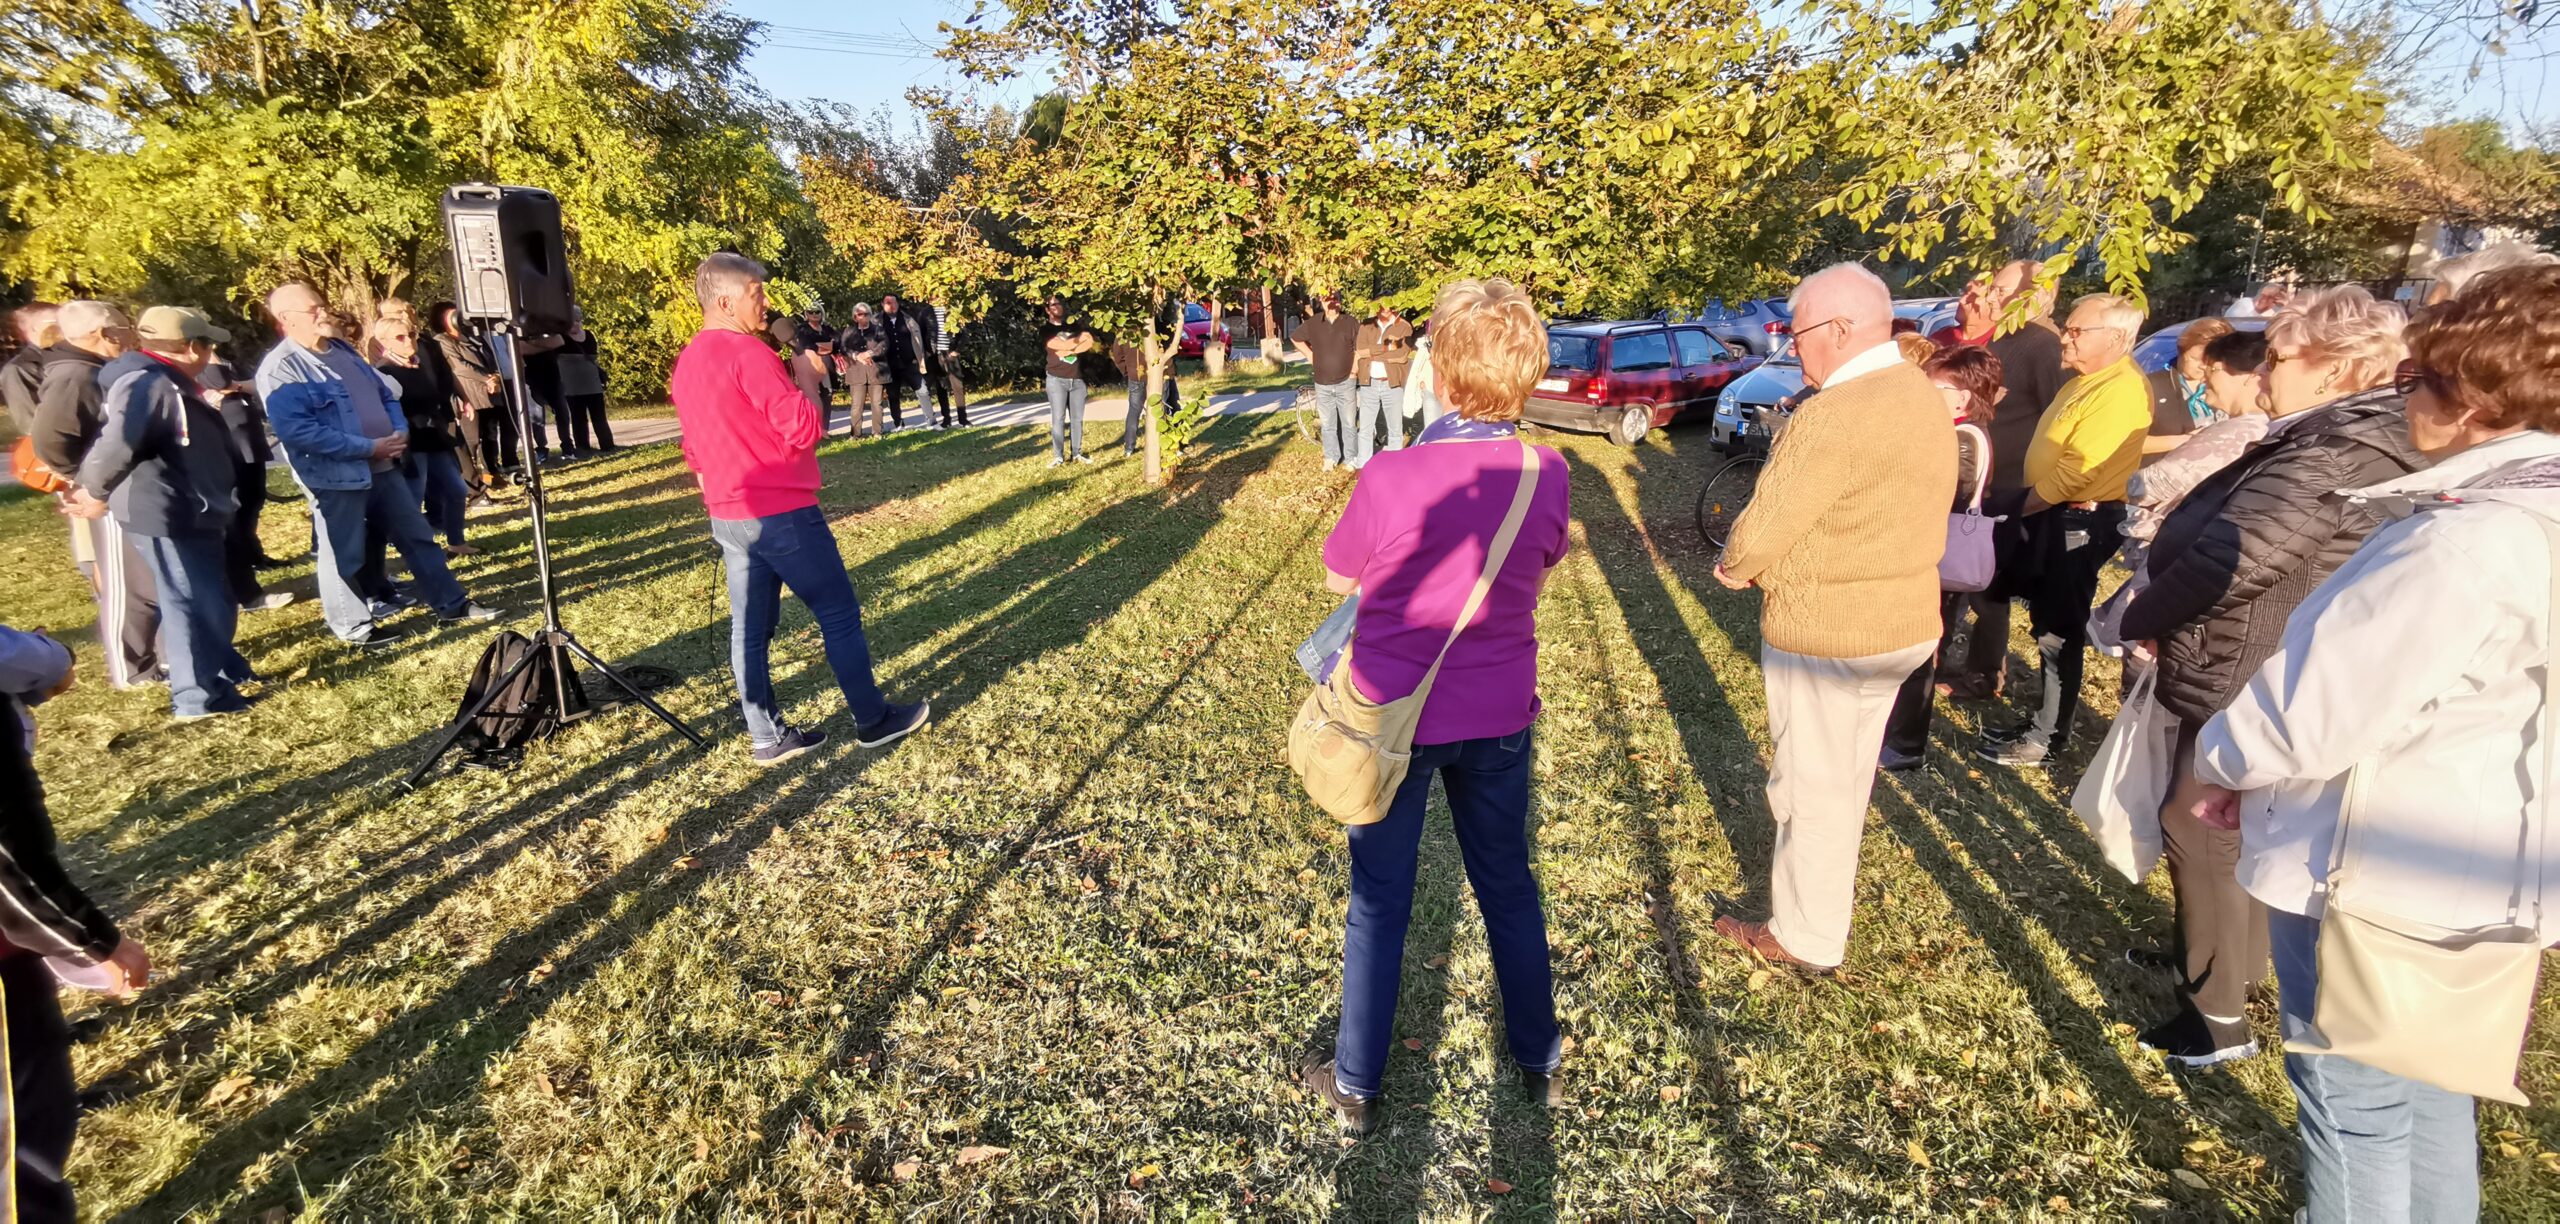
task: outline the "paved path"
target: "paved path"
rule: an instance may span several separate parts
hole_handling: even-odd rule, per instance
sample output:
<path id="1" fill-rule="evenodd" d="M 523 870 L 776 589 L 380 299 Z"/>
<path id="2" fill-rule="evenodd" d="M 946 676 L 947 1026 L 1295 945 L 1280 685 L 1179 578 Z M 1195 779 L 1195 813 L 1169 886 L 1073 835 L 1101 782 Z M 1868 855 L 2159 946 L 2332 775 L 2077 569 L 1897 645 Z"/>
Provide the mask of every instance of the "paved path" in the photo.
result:
<path id="1" fill-rule="evenodd" d="M 1046 425 L 1049 409 L 1044 399 L 1010 399 L 970 404 L 971 427 Z M 1290 410 L 1297 395 L 1295 388 L 1234 394 L 1211 397 L 1209 415 L 1245 415 Z M 676 418 L 670 417 L 618 418 L 612 422 L 618 444 L 648 444 L 675 440 L 681 434 Z M 1127 407 L 1126 391 L 1115 386 L 1088 397 L 1085 414 L 1089 429 L 1101 423 L 1115 424 L 1125 420 Z M 841 435 L 851 429 L 851 413 L 840 406 L 830 412 L 829 431 Z M 916 429 L 920 420 L 931 420 L 931 410 L 921 413 L 910 405 L 906 413 L 907 429 Z"/>

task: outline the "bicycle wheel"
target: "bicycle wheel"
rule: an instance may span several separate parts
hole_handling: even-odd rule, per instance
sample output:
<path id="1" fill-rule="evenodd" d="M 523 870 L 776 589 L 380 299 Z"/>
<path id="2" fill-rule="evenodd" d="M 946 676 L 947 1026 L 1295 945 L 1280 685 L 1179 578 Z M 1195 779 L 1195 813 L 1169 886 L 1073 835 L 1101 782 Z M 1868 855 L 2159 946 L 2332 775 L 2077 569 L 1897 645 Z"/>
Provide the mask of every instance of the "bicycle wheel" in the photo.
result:
<path id="1" fill-rule="evenodd" d="M 1696 521 L 1699 532 L 1709 547 L 1721 551 L 1726 545 L 1734 523 L 1748 503 L 1765 460 L 1759 456 L 1747 456 L 1726 462 L 1710 475 L 1702 489 L 1696 506 Z"/>

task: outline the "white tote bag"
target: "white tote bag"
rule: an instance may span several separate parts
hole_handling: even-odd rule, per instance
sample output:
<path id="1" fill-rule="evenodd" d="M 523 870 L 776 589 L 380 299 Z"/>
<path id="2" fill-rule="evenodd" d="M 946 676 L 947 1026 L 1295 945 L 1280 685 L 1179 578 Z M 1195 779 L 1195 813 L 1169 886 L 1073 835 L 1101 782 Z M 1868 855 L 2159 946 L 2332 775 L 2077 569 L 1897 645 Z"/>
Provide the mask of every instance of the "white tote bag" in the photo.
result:
<path id="1" fill-rule="evenodd" d="M 2100 846 L 2105 859 L 2129 881 L 2138 884 L 2153 870 L 2163 850 L 2159 813 L 2170 787 L 2178 722 L 2154 700 L 2157 666 L 2140 667 L 2109 731 L 2073 793 L 2072 806 Z"/>

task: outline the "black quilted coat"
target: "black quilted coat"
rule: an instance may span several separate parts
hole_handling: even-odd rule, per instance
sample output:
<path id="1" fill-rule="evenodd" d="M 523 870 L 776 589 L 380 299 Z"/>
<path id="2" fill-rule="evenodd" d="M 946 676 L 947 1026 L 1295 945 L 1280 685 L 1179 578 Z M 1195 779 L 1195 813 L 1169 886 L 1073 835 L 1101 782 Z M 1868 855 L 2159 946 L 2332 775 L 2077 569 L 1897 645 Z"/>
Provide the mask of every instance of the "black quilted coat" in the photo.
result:
<path id="1" fill-rule="evenodd" d="M 2289 614 L 2313 589 L 2351 556 L 2379 520 L 2334 495 L 2337 491 L 2382 483 L 2425 465 L 2408 440 L 2401 398 L 2388 387 L 2351 396 L 2279 424 L 2269 437 L 2196 487 L 2163 522 L 2148 558 L 2149 583 L 2127 608 L 2120 627 L 2124 639 L 2159 642 L 2158 700 L 2180 719 L 2201 723 L 2226 707 L 2280 643 Z"/>

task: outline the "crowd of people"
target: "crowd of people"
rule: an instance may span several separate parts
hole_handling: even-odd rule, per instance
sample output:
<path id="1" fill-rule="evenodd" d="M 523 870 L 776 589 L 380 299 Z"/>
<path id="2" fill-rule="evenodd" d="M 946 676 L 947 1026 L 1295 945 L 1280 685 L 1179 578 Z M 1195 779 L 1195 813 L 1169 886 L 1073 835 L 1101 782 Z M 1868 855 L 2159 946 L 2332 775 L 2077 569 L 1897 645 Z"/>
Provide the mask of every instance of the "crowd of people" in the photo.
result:
<path id="1" fill-rule="evenodd" d="M 2176 724 L 2173 747 L 2149 778 L 2173 884 L 2175 947 L 2126 949 L 2134 963 L 2167 974 L 2179 1005 L 2138 1040 L 2192 1070 L 2257 1054 L 2247 1004 L 2270 970 L 2298 1115 L 2309 1220 L 2476 1218 L 2475 1096 L 2511 1099 L 2538 951 L 2560 939 L 2552 841 L 2560 584 L 2560 261 L 2514 250 L 2447 262 L 2415 316 L 2352 285 L 2299 295 L 2271 285 L 2226 317 L 2188 326 L 2169 369 L 2147 376 L 2131 358 L 2145 312 L 2112 294 L 2081 297 L 2058 324 L 2040 264 L 2022 260 L 1969 287 L 1958 324 L 1935 338 L 1899 336 L 1886 283 L 1852 264 L 1809 277 L 1792 296 L 1793 344 L 1808 385 L 1714 571 L 1723 585 L 1759 591 L 1774 843 L 1766 915 L 1719 914 L 1713 929 L 1757 962 L 1826 977 L 1848 957 L 1859 849 L 1877 771 L 1923 768 L 1935 701 L 2001 699 L 2010 667 L 2010 605 L 2026 603 L 2038 682 L 2023 717 L 1987 726 L 1974 755 L 1997 768 L 2042 769 L 2073 740 L 2092 635 L 2115 645 Z M 1513 1061 L 1534 1099 L 1563 1099 L 1542 914 L 1525 847 L 1539 585 L 1562 554 L 1568 483 L 1561 454 L 1523 451 L 1512 425 L 1544 365 L 1545 333 L 1514 288 L 1453 284 L 1432 315 L 1441 392 L 1456 408 L 1400 454 L 1366 452 L 1366 431 L 1339 430 L 1357 333 L 1335 303 L 1298 333 L 1317 352 L 1328 464 L 1370 462 L 1324 550 L 1331 589 L 1355 596 L 1351 642 L 1332 657 L 1368 702 L 1421 694 L 1408 768 L 1381 818 L 1349 828 L 1352 874 L 1338 1043 L 1303 1069 L 1303 1082 L 1355 1130 L 1375 1125 L 1424 804 L 1439 778 L 1488 932 Z M 1997 520 L 1987 582 L 1951 581 L 1949 539 L 1977 519 Z M 1525 466 L 1540 486 L 1529 521 L 1504 524 L 1501 507 Z M 2130 576 L 2103 604 L 2096 593 L 2112 561 Z M 1468 598 L 1474 558 L 1507 556 Z"/>
<path id="2" fill-rule="evenodd" d="M 1972 756 L 1999 769 L 2045 769 L 2083 732 L 2084 665 L 2092 649 L 2114 649 L 2177 729 L 2152 784 L 2173 894 L 2175 947 L 2127 954 L 2169 977 L 2178 1005 L 2138 1040 L 2189 1070 L 2257 1055 L 2249 1004 L 2272 968 L 2313 1221 L 2476 1215 L 2473 1103 L 2483 1081 L 2406 1053 L 2482 1016 L 2444 1015 L 2438 999 L 2370 1016 L 2373 976 L 2334 980 L 2344 929 L 2384 928 L 2450 959 L 2502 942 L 2536 951 L 2560 938 L 2560 906 L 2547 915 L 2560 560 L 2560 262 L 2512 253 L 2448 264 L 2415 316 L 2356 287 L 2254 295 L 2262 331 L 2237 314 L 2188 324 L 2169 368 L 2147 375 L 2131 356 L 2145 313 L 2122 296 L 2089 294 L 2055 321 L 2056 291 L 2036 261 L 2013 262 L 1967 288 L 1956 325 L 1934 338 L 1899 334 L 1886 282 L 1855 264 L 1823 269 L 1795 289 L 1791 346 L 1808 383 L 1712 573 L 1728 589 L 1759 591 L 1773 845 L 1766 916 L 1719 913 L 1712 928 L 1742 956 L 1822 978 L 1849 958 L 1860 847 L 1877 772 L 1925 768 L 1938 701 L 2002 702 L 2011 668 L 2011 606 L 2025 602 L 2036 684 L 2017 720 L 1985 724 Z M 233 337 L 197 309 L 78 301 L 17 311 L 24 349 L 0 369 L 0 392 L 29 442 L 20 475 L 57 496 L 96 600 L 110 684 L 164 682 L 182 722 L 247 709 L 258 677 L 234 643 L 238 615 L 289 602 L 257 582 L 265 466 L 279 451 L 309 500 L 323 619 L 339 641 L 368 650 L 397 641 L 399 608 L 423 604 L 447 622 L 495 620 L 453 577 L 472 509 L 551 456 L 545 425 L 559 427 L 565 459 L 612 449 L 594 340 L 582 327 L 501 352 L 445 302 L 420 317 L 396 299 L 361 324 L 293 282 L 265 298 L 278 338 L 244 381 L 222 356 Z M 1519 286 L 1489 279 L 1444 287 L 1421 330 L 1387 307 L 1357 319 L 1329 294 L 1291 339 L 1311 363 L 1326 467 L 1361 473 L 1322 551 L 1329 589 L 1349 598 L 1350 641 L 1323 664 L 1370 702 L 1415 702 L 1390 802 L 1348 830 L 1350 881 L 1338 1039 L 1299 1078 L 1354 1130 L 1377 1124 L 1428 797 L 1439 780 L 1488 933 L 1510 1055 L 1533 1100 L 1568 1098 L 1545 923 L 1530 841 L 1540 593 L 1570 548 L 1570 475 L 1562 453 L 1523 441 L 1517 423 L 1550 358 L 1544 322 Z M 829 732 L 783 718 L 768 659 L 786 590 L 810 606 L 859 748 L 885 749 L 929 723 L 930 704 L 892 701 L 875 675 L 858 597 L 817 498 L 833 392 L 851 393 L 857 436 L 899 427 L 903 395 L 935 387 L 944 428 L 968 423 L 941 313 L 887 297 L 831 330 L 822 311 L 776 316 L 760 264 L 723 252 L 696 270 L 703 324 L 670 371 L 670 392 L 730 592 L 732 668 L 753 761 L 775 766 L 823 747 Z M 42 635 L 0 629 L 0 792 L 26 817 L 0 823 L 0 912 L 20 1209 L 67 1218 L 72 1077 L 47 963 L 123 992 L 147 981 L 150 961 L 60 870 L 31 762 L 32 707 L 72 685 L 71 651 Z M 1102 343 L 1054 297 L 1045 306 L 1053 466 L 1083 460 L 1081 362 Z M 1954 578 L 1952 538 L 1994 523 L 1985 579 Z M 1112 357 L 1132 379 L 1130 444 L 1145 400 L 1144 355 L 1123 343 Z M 2456 1002 L 2522 1032 L 2525 995 Z"/>

